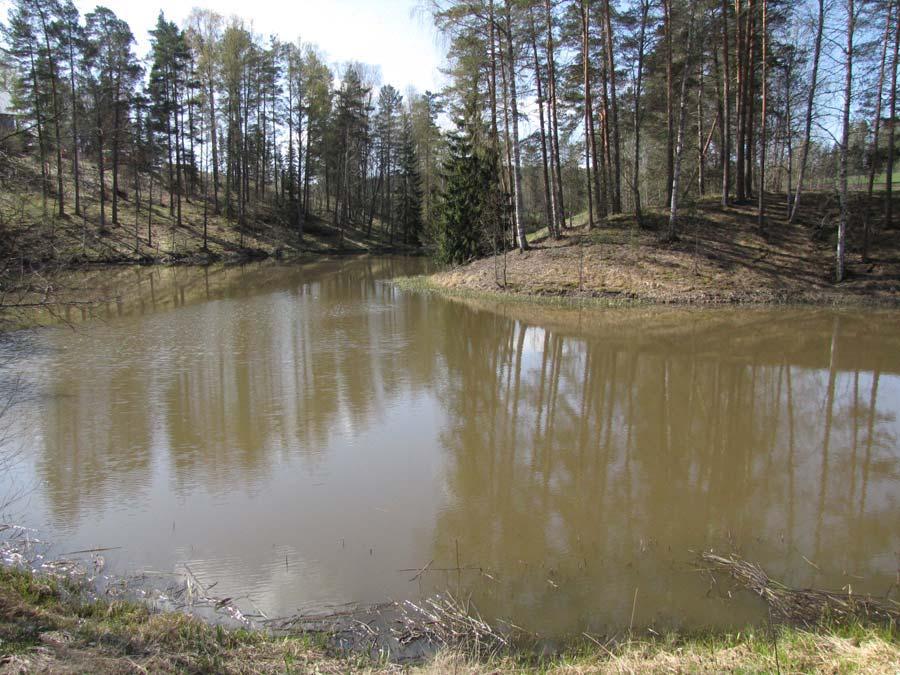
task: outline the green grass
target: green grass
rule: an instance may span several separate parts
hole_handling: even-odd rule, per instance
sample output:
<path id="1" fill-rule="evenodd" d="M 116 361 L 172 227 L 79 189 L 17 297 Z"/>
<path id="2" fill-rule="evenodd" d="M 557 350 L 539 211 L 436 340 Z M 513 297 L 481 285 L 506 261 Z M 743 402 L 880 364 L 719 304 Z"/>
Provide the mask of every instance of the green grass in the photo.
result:
<path id="1" fill-rule="evenodd" d="M 848 176 L 848 184 L 851 186 L 868 186 L 869 174 L 861 174 Z M 886 173 L 882 172 L 875 175 L 874 190 L 883 190 L 886 186 Z M 900 181 L 900 170 L 893 172 L 893 184 L 895 188 Z"/>

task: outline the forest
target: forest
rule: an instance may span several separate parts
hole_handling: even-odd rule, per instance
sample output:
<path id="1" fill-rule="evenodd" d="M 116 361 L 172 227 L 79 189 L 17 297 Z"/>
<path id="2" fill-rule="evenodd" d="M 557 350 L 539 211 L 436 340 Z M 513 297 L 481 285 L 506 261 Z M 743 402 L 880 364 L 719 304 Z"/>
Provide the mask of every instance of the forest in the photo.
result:
<path id="1" fill-rule="evenodd" d="M 698 207 L 751 210 L 758 234 L 810 221 L 833 252 L 833 280 L 844 279 L 847 255 L 866 263 L 881 235 L 894 229 L 893 187 L 900 8 L 895 0 L 573 0 L 429 0 L 416 8 L 430 16 L 447 50 L 444 88 L 438 92 L 401 91 L 383 82 L 376 64 L 333 64 L 315 44 L 256 34 L 247 20 L 196 8 L 180 26 L 160 13 L 147 54 L 136 54 L 135 35 L 126 23 L 103 6 L 82 16 L 70 0 L 15 0 L 3 28 L 2 81 L 12 97 L 0 140 L 7 199 L 0 205 L 8 255 L 23 228 L 51 241 L 68 226 L 75 240 L 121 232 L 120 251 L 148 257 L 167 233 L 174 251 L 179 229 L 195 231 L 202 251 L 209 251 L 210 223 L 234 237 L 240 250 L 265 237 L 259 229 L 277 225 L 285 248 L 302 248 L 304 240 L 329 227 L 343 246 L 346 235 L 391 246 L 427 247 L 446 263 L 463 263 L 492 252 L 529 249 L 531 239 L 559 240 L 575 225 L 590 229 L 614 222 L 634 230 L 653 231 L 660 245 L 676 242 Z M 823 199 L 833 206 L 833 217 L 821 212 Z"/>

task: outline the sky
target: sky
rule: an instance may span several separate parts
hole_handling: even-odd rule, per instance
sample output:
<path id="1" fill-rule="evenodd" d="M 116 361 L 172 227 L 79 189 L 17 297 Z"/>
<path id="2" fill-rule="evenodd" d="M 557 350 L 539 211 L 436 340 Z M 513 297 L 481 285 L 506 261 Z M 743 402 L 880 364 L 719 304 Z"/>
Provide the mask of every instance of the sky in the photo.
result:
<path id="1" fill-rule="evenodd" d="M 143 58 L 149 47 L 148 30 L 155 25 L 159 10 L 163 11 L 168 19 L 182 25 L 193 6 L 211 9 L 226 17 L 234 15 L 244 19 L 256 32 L 265 36 L 276 33 L 282 40 L 293 41 L 297 39 L 317 44 L 326 54 L 329 62 L 336 64 L 353 60 L 380 66 L 382 73 L 382 84 L 391 84 L 403 93 L 411 86 L 420 91 L 440 89 L 442 78 L 439 71 L 443 58 L 430 17 L 425 13 L 415 11 L 421 0 L 256 0 L 250 2 L 233 0 L 74 0 L 83 15 L 100 3 L 112 10 L 130 25 L 138 44 L 137 53 Z M 8 0 L 0 0 L 0 15 L 5 20 L 9 5 Z"/>

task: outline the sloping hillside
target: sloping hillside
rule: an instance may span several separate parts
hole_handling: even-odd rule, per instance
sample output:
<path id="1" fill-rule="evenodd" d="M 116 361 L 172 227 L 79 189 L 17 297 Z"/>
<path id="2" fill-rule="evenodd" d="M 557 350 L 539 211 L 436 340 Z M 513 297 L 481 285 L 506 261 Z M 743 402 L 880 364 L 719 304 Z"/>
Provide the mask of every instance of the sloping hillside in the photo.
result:
<path id="1" fill-rule="evenodd" d="M 757 228 L 755 207 L 748 205 L 723 209 L 716 201 L 702 201 L 684 212 L 680 237 L 673 243 L 661 243 L 659 233 L 666 223 L 664 212 L 648 214 L 639 230 L 630 216 L 615 217 L 593 230 L 582 224 L 567 230 L 559 241 L 541 235 L 532 239 L 530 251 L 486 258 L 433 276 L 429 283 L 447 289 L 539 296 L 563 296 L 663 303 L 695 303 L 700 304 L 793 302 L 804 303 L 900 303 L 900 230 L 881 231 L 879 214 L 873 214 L 874 234 L 868 262 L 861 259 L 863 194 L 854 195 L 853 217 L 850 223 L 846 281 L 834 284 L 834 228 L 838 212 L 837 201 L 824 194 L 806 195 L 807 208 L 799 222 L 788 224 L 783 214 L 783 197 L 771 195 L 772 212 L 764 229 Z"/>
<path id="2" fill-rule="evenodd" d="M 184 198 L 182 202 L 182 223 L 179 227 L 170 207 L 167 193 L 160 193 L 160 186 L 141 182 L 141 203 L 136 207 L 131 176 L 124 172 L 120 183 L 118 223 L 111 223 L 111 208 L 107 197 L 105 228 L 101 228 L 97 191 L 98 173 L 92 165 L 84 162 L 82 194 L 83 216 L 74 215 L 74 184 L 65 183 L 68 215 L 60 219 L 55 213 L 55 199 L 51 197 L 44 208 L 38 167 L 28 160 L 13 158 L 0 170 L 0 248 L 0 255 L 14 266 L 51 262 L 67 264 L 115 262 L 178 262 L 320 253 L 415 250 L 391 239 L 383 224 L 376 220 L 370 233 L 360 225 L 350 225 L 342 230 L 315 214 L 305 221 L 302 238 L 284 210 L 276 204 L 273 195 L 260 199 L 247 215 L 244 227 L 222 215 L 213 215 L 211 204 L 204 210 L 203 200 Z M 152 208 L 147 198 L 152 186 Z M 204 219 L 206 223 L 206 250 L 204 246 Z M 107 174 L 107 192 L 111 193 L 110 180 Z"/>

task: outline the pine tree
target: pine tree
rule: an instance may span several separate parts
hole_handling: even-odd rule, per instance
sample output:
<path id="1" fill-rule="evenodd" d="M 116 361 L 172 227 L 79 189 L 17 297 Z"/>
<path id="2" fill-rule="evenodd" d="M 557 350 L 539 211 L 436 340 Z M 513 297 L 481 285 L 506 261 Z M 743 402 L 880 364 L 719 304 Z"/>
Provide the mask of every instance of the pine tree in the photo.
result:
<path id="1" fill-rule="evenodd" d="M 183 166 L 181 118 L 183 111 L 183 98 L 186 85 L 187 63 L 189 52 L 184 33 L 173 23 L 167 21 L 161 11 L 155 28 L 152 32 L 152 64 L 149 87 L 152 104 L 151 108 L 157 133 L 164 136 L 167 154 L 169 203 L 170 215 L 177 215 L 177 224 L 181 225 L 182 170 Z"/>
<path id="2" fill-rule="evenodd" d="M 124 134 L 135 85 L 141 74 L 141 68 L 132 51 L 134 40 L 128 24 L 106 8 L 99 7 L 86 16 L 86 40 L 83 69 L 91 96 L 95 126 L 97 163 L 99 175 L 100 227 L 104 228 L 106 224 L 105 211 L 106 195 L 105 180 L 105 156 L 108 148 L 112 156 L 112 185 L 111 198 L 113 223 L 118 223 L 118 208 L 120 151 L 124 143 Z"/>
<path id="3" fill-rule="evenodd" d="M 392 85 L 386 85 L 380 89 L 378 101 L 378 112 L 376 118 L 377 144 L 379 159 L 378 163 L 379 167 L 376 194 L 382 194 L 381 218 L 388 223 L 392 243 L 395 230 L 395 214 L 397 209 L 394 200 L 395 188 L 402 187 L 395 184 L 393 179 L 397 165 L 398 143 L 402 97 Z"/>

